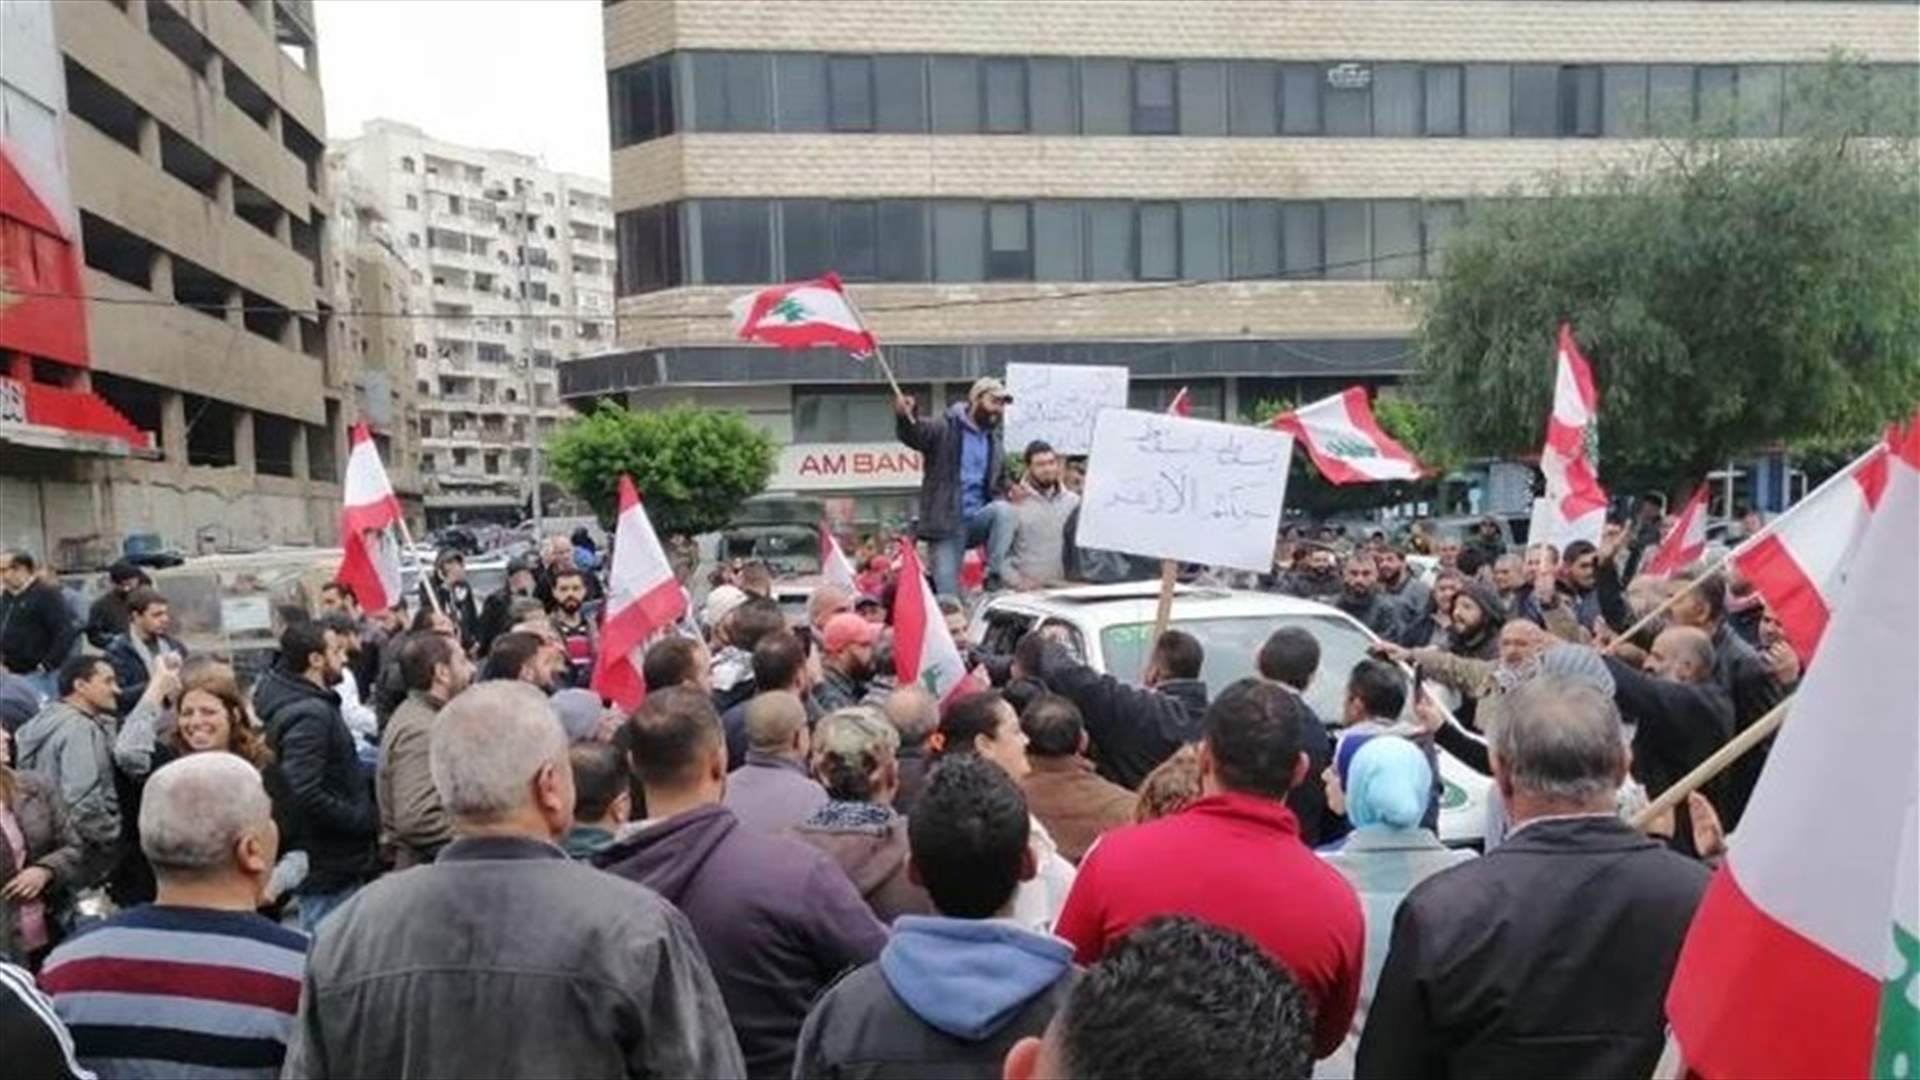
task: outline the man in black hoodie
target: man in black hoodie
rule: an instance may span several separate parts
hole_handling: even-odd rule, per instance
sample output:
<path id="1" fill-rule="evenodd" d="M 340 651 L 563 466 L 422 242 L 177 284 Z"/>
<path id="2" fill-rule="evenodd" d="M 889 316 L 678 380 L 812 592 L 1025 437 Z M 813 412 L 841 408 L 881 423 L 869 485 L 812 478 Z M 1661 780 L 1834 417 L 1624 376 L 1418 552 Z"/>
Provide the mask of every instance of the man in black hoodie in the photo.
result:
<path id="1" fill-rule="evenodd" d="M 1012 676 L 1035 678 L 1053 692 L 1071 700 L 1081 710 L 1100 774 L 1128 789 L 1137 789 L 1146 775 L 1185 744 L 1199 740 L 1207 704 L 1207 686 L 1199 677 L 1205 656 L 1199 640 L 1179 630 L 1168 630 L 1156 641 L 1143 686 L 1128 685 L 1079 661 L 1060 643 L 1035 632 L 1024 636 L 1016 647 Z"/>
<path id="2" fill-rule="evenodd" d="M 644 786 L 647 817 L 638 832 L 597 854 L 595 865 L 655 890 L 688 917 L 720 989 L 751 1076 L 784 1079 L 791 1075 L 796 1042 L 811 1002 L 843 971 L 875 959 L 888 935 L 839 865 L 821 851 L 791 838 L 763 835 L 744 828 L 723 802 L 727 754 L 720 720 L 706 692 L 676 685 L 650 694 L 628 725 L 633 768 Z"/>
<path id="3" fill-rule="evenodd" d="M 367 775 L 359 763 L 354 737 L 342 718 L 340 700 L 331 687 L 340 681 L 347 657 L 347 640 L 314 622 L 292 625 L 282 634 L 279 661 L 254 688 L 254 705 L 266 729 L 267 742 L 275 757 L 265 776 L 283 829 L 285 850 L 305 850 L 309 864 L 306 878 L 295 888 L 302 929 L 311 934 L 323 918 L 378 873 L 378 812 Z"/>

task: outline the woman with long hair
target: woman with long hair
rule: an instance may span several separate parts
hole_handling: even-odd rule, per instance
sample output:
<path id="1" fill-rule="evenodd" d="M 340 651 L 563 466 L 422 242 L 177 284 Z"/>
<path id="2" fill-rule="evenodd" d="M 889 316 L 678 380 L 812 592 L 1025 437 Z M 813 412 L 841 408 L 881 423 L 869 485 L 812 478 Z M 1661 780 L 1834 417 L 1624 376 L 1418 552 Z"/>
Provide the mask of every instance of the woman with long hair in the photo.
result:
<path id="1" fill-rule="evenodd" d="M 55 943 L 64 907 L 72 901 L 75 878 L 83 866 L 83 849 L 58 789 L 35 773 L 14 771 L 11 767 L 11 734 L 0 725 L 0 960 L 31 967 Z"/>

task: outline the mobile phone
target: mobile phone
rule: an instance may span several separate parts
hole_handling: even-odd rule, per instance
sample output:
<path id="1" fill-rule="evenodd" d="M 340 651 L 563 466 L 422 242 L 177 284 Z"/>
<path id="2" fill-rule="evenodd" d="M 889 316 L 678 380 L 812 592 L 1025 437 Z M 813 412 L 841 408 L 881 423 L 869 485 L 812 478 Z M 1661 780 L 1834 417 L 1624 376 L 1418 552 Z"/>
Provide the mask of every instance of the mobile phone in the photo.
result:
<path id="1" fill-rule="evenodd" d="M 1415 707 L 1423 700 L 1422 696 L 1424 687 L 1424 676 L 1422 668 L 1416 663 L 1413 668 L 1412 691 L 1410 701 Z"/>

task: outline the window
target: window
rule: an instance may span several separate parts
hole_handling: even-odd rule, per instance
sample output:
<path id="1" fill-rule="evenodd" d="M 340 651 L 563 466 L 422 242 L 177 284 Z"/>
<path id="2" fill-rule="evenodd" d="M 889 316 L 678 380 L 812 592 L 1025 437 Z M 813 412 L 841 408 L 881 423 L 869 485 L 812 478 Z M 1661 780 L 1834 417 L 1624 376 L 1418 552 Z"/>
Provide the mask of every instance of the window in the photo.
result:
<path id="1" fill-rule="evenodd" d="M 1324 207 L 1325 262 L 1324 277 L 1331 279 L 1366 279 L 1371 277 L 1372 244 L 1370 234 L 1369 204 L 1361 200 L 1329 200 Z"/>
<path id="2" fill-rule="evenodd" d="M 1032 220 L 1035 279 L 1045 281 L 1074 281 L 1084 279 L 1083 247 L 1080 224 L 1080 207 L 1075 202 L 1059 200 L 1045 200 L 1032 203 Z"/>
<path id="3" fill-rule="evenodd" d="M 417 196 L 413 194 L 407 194 L 405 197 L 405 204 L 407 209 L 416 211 L 419 207 L 419 202 Z"/>
<path id="4" fill-rule="evenodd" d="M 1260 136 L 1277 134 L 1279 129 L 1279 65 L 1264 61 L 1236 61 L 1229 67 L 1229 133 L 1236 135 Z"/>
<path id="5" fill-rule="evenodd" d="M 780 54 L 775 59 L 775 77 L 778 101 L 778 130 L 782 132 L 825 132 L 828 124 L 827 62 L 825 57 L 817 54 Z"/>
<path id="6" fill-rule="evenodd" d="M 489 452 L 484 455 L 484 470 L 487 475 L 497 475 L 500 470 L 500 454 L 496 452 Z"/>
<path id="7" fill-rule="evenodd" d="M 415 172 L 415 163 L 413 158 L 409 156 L 403 156 L 400 160 L 400 167 L 403 172 L 411 174 Z"/>
<path id="8" fill-rule="evenodd" d="M 1281 133 L 1288 135 L 1312 135 L 1321 133 L 1321 88 L 1323 81 L 1322 70 L 1316 65 L 1288 63 L 1281 66 Z"/>
<path id="9" fill-rule="evenodd" d="M 1602 74 L 1603 101 L 1601 123 L 1602 134 L 1611 137 L 1638 137 L 1647 131 L 1648 71 L 1646 65 L 1606 65 Z"/>
<path id="10" fill-rule="evenodd" d="M 875 129 L 882 132 L 921 133 L 927 131 L 927 61 L 925 57 L 889 55 L 873 58 L 874 96 L 876 121 Z"/>
<path id="11" fill-rule="evenodd" d="M 1421 238 L 1422 224 L 1421 203 L 1413 200 L 1379 200 L 1372 204 L 1372 233 L 1373 277 L 1378 278 L 1410 278 L 1418 276 L 1421 270 Z"/>
<path id="12" fill-rule="evenodd" d="M 1373 66 L 1359 63 L 1345 63 L 1324 66 L 1322 116 L 1324 134 L 1332 136 L 1366 136 L 1371 134 L 1371 106 Z"/>
<path id="13" fill-rule="evenodd" d="M 893 439 L 894 423 L 892 394 L 880 391 L 795 388 L 793 395 L 794 443 L 813 443 L 887 442 Z M 916 396 L 925 401 L 925 388 L 921 387 Z"/>
<path id="14" fill-rule="evenodd" d="M 663 56 L 628 65 L 608 73 L 609 120 L 613 147 L 618 148 L 671 134 L 676 128 L 673 100 L 672 58 Z"/>
<path id="15" fill-rule="evenodd" d="M 1725 65 L 1701 66 L 1696 69 L 1697 91 L 1697 118 L 1702 125 L 1715 130 L 1726 130 L 1736 121 L 1736 67 Z"/>
<path id="16" fill-rule="evenodd" d="M 1742 65 L 1737 80 L 1738 128 L 1740 134 L 1747 137 L 1778 136 L 1782 129 L 1782 106 L 1784 98 L 1784 65 Z"/>
<path id="17" fill-rule="evenodd" d="M 470 451 L 463 448 L 454 448 L 452 452 L 453 465 L 457 468 L 464 468 L 468 462 Z M 458 432 L 464 432 L 466 425 L 459 425 L 454 429 Z"/>
<path id="18" fill-rule="evenodd" d="M 1424 128 L 1422 92 L 1423 78 L 1419 65 L 1406 63 L 1385 63 L 1373 65 L 1373 108 L 1372 129 L 1374 135 L 1388 137 L 1408 137 L 1420 135 Z"/>
<path id="19" fill-rule="evenodd" d="M 436 467 L 436 459 L 434 454 L 430 453 L 422 453 L 419 458 L 419 465 L 422 471 L 428 473 L 432 473 Z"/>
<path id="20" fill-rule="evenodd" d="M 1423 71 L 1425 106 L 1425 133 L 1430 136 L 1457 136 L 1462 134 L 1464 126 L 1463 68 L 1457 65 L 1427 65 Z"/>
<path id="21" fill-rule="evenodd" d="M 1553 137 L 1559 131 L 1559 73 L 1556 65 L 1540 64 L 1519 64 L 1512 67 L 1512 134 L 1517 137 Z"/>
<path id="22" fill-rule="evenodd" d="M 832 207 L 834 267 L 846 280 L 857 281 L 875 280 L 879 275 L 878 258 L 877 204 L 869 201 L 835 202 Z"/>
<path id="23" fill-rule="evenodd" d="M 1231 277 L 1245 279 L 1262 279 L 1278 277 L 1280 270 L 1280 204 L 1266 200 L 1241 200 L 1233 203 L 1230 211 L 1231 263 Z"/>
<path id="24" fill-rule="evenodd" d="M 1130 133 L 1130 75 L 1127 61 L 1114 59 L 1086 59 L 1080 65 L 1081 116 L 1083 133 L 1087 135 L 1121 135 Z"/>
<path id="25" fill-rule="evenodd" d="M 835 57 L 828 59 L 829 123 L 831 130 L 856 132 L 873 131 L 875 124 L 872 63 L 868 57 Z"/>
<path id="26" fill-rule="evenodd" d="M 420 245 L 420 238 L 418 234 L 414 233 L 409 233 L 407 239 L 409 248 L 418 248 Z"/>
<path id="27" fill-rule="evenodd" d="M 770 54 L 738 52 L 722 53 L 695 52 L 683 55 L 690 72 L 692 128 L 702 131 L 766 131 L 772 128 Z"/>
<path id="28" fill-rule="evenodd" d="M 816 277 L 835 268 L 832 247 L 831 205 L 827 200 L 811 199 L 785 200 L 781 206 L 781 226 L 784 278 L 788 280 L 801 280 Z"/>
<path id="29" fill-rule="evenodd" d="M 1195 60 L 1179 62 L 1177 92 L 1179 112 L 1178 130 L 1181 134 L 1200 136 L 1225 135 L 1228 130 L 1228 95 L 1225 63 L 1215 61 Z"/>
<path id="30" fill-rule="evenodd" d="M 1920 68 L 1910 64 L 1879 64 L 1870 69 L 1872 113 L 1868 121 L 1868 133 L 1875 135 L 1912 136 L 1920 132 L 1920 88 L 1916 88 L 1916 80 L 1920 78 Z"/>
<path id="31" fill-rule="evenodd" d="M 1178 133 L 1178 115 L 1176 109 L 1176 69 L 1173 63 L 1141 61 L 1132 65 L 1132 133 L 1146 135 L 1169 135 Z"/>
<path id="32" fill-rule="evenodd" d="M 1025 61 L 1017 59 L 986 59 L 981 66 L 984 89 L 984 131 L 991 133 L 1022 133 L 1028 129 L 1026 71 Z"/>
<path id="33" fill-rule="evenodd" d="M 934 249 L 934 280 L 941 282 L 978 282 L 985 278 L 985 207 L 977 202 L 944 201 L 933 203 L 932 210 Z"/>
<path id="34" fill-rule="evenodd" d="M 1423 245 L 1425 252 L 1425 273 L 1429 276 L 1436 276 L 1442 271 L 1444 264 L 1444 246 L 1449 234 L 1457 225 L 1464 212 L 1464 205 L 1459 202 L 1430 202 L 1424 206 Z"/>
<path id="35" fill-rule="evenodd" d="M 1470 64 L 1465 68 L 1465 130 L 1468 137 L 1505 137 L 1511 134 L 1512 111 L 1510 67 L 1503 64 Z"/>
<path id="36" fill-rule="evenodd" d="M 933 131 L 937 133 L 977 133 L 981 130 L 980 101 L 980 62 L 974 57 L 934 56 L 931 62 L 931 73 Z"/>
<path id="37" fill-rule="evenodd" d="M 1559 103 L 1559 134 L 1564 136 L 1593 137 L 1601 134 L 1603 125 L 1602 68 L 1592 65 L 1570 65 L 1561 67 L 1558 81 Z"/>
<path id="38" fill-rule="evenodd" d="M 1029 226 L 1029 209 L 1026 203 L 996 203 L 989 206 L 988 225 L 988 251 L 987 276 L 988 280 L 1030 280 L 1033 276 L 1033 255 Z"/>
<path id="39" fill-rule="evenodd" d="M 1034 58 L 1027 62 L 1030 131 L 1035 134 L 1069 135 L 1077 132 L 1077 98 L 1074 60 L 1062 58 Z"/>
<path id="40" fill-rule="evenodd" d="M 1316 278 L 1324 276 L 1323 206 L 1315 202 L 1291 202 L 1281 204 L 1283 275 L 1292 278 Z"/>
<path id="41" fill-rule="evenodd" d="M 1119 281 L 1133 279 L 1134 215 L 1130 203 L 1118 200 L 1099 200 L 1087 202 L 1085 219 L 1088 281 Z"/>
<path id="42" fill-rule="evenodd" d="M 1171 280 L 1179 278 L 1179 203 L 1141 203 L 1138 208 L 1138 232 L 1139 246 L 1137 264 L 1139 278 L 1143 280 Z"/>
<path id="43" fill-rule="evenodd" d="M 892 281 L 924 282 L 930 279 L 928 254 L 929 248 L 926 204 L 918 200 L 887 200 L 879 203 L 878 215 L 879 243 L 878 257 L 879 275 L 882 280 Z"/>
<path id="44" fill-rule="evenodd" d="M 1180 205 L 1180 277 L 1190 280 L 1219 280 L 1228 276 L 1227 203 L 1223 201 L 1184 201 Z"/>
<path id="45" fill-rule="evenodd" d="M 1654 65 L 1649 67 L 1648 88 L 1648 130 L 1654 134 L 1676 134 L 1690 128 L 1694 118 L 1692 109 L 1693 91 L 1693 67 L 1686 65 Z"/>
<path id="46" fill-rule="evenodd" d="M 692 200 L 687 206 L 698 223 L 699 251 L 702 261 L 701 282 L 719 284 L 759 284 L 771 279 L 770 204 L 764 200 L 738 199 Z"/>

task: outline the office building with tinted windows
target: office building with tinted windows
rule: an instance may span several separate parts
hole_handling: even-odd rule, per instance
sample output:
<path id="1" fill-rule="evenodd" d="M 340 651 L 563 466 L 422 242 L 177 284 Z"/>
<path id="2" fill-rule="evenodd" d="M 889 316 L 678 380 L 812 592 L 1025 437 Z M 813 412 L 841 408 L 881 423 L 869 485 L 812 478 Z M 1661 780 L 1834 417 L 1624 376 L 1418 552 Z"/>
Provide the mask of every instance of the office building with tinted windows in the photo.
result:
<path id="1" fill-rule="evenodd" d="M 1914 99 L 1920 16 L 1914 3 L 1438 0 L 1079 0 L 1045 3 L 906 4 L 861 0 L 768 4 L 725 0 L 614 0 L 603 7 L 618 260 L 614 351 L 562 365 L 561 395 L 575 405 L 610 397 L 642 407 L 684 400 L 743 409 L 787 445 L 773 490 L 856 497 L 862 519 L 905 511 L 918 478 L 897 461 L 887 394 L 878 368 L 834 353 L 780 353 L 732 341 L 726 302 L 760 285 L 836 271 L 846 281 L 909 389 L 925 402 L 958 399 L 972 380 L 1016 362 L 1126 364 L 1136 407 L 1159 408 L 1186 385 L 1198 416 L 1236 415 L 1261 399 L 1314 397 L 1354 383 L 1388 384 L 1410 371 L 1412 311 L 1394 286 L 1432 272 L 1444 257 L 1446 232 L 1470 204 L 1550 171 L 1585 172 L 1645 154 L 1662 134 L 1727 117 L 1756 139 L 1793 131 L 1792 87 L 1837 48 L 1869 62 L 1894 95 Z M 1889 128 L 1912 121 L 1896 112 L 1867 122 Z"/>

